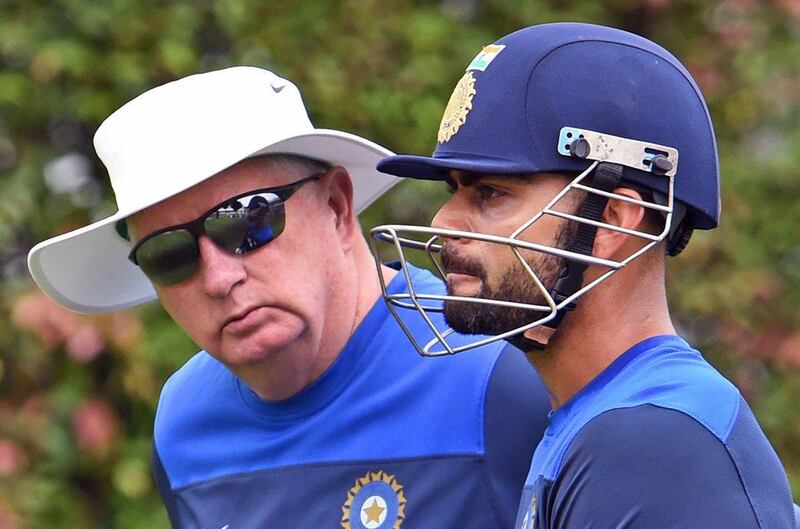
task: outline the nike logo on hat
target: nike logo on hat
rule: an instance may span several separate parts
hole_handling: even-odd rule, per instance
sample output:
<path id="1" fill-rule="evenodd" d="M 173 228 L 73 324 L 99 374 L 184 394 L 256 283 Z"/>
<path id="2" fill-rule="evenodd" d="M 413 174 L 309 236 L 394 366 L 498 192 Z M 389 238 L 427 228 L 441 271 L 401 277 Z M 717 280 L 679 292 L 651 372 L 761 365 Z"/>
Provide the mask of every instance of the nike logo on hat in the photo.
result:
<path id="1" fill-rule="evenodd" d="M 284 89 L 285 85 L 281 85 L 277 86 L 275 84 L 271 84 L 271 86 L 273 90 L 275 93 L 279 93 Z"/>

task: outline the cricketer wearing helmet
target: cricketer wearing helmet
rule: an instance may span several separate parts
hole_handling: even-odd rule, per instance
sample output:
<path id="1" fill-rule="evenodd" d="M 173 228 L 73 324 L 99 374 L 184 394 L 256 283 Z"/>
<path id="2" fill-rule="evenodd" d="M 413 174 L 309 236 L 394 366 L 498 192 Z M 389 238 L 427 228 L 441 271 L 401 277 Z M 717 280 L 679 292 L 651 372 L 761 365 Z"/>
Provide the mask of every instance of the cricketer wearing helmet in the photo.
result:
<path id="1" fill-rule="evenodd" d="M 595 25 L 564 23 L 530 27 L 514 33 L 483 49 L 467 68 L 446 108 L 433 157 L 392 156 L 379 163 L 379 170 L 399 176 L 447 181 L 453 194 L 432 221 L 432 227 L 380 226 L 373 231 L 373 249 L 379 253 L 387 240 L 405 262 L 408 248 L 424 250 L 447 280 L 448 293 L 442 297 L 411 284 L 405 293 L 384 293 L 389 306 L 401 323 L 411 310 L 428 315 L 443 310 L 449 328 L 437 327 L 434 339 L 420 341 L 407 329 L 422 354 L 451 354 L 469 347 L 451 343 L 452 332 L 483 333 L 514 342 L 525 347 L 549 390 L 554 408 L 547 431 L 534 454 L 515 523 L 517 528 L 793 528 L 793 503 L 784 469 L 737 388 L 718 373 L 674 329 L 667 306 L 664 281 L 666 256 L 680 254 L 694 230 L 716 228 L 721 213 L 715 136 L 703 97 L 688 71 L 667 50 L 634 34 Z"/>

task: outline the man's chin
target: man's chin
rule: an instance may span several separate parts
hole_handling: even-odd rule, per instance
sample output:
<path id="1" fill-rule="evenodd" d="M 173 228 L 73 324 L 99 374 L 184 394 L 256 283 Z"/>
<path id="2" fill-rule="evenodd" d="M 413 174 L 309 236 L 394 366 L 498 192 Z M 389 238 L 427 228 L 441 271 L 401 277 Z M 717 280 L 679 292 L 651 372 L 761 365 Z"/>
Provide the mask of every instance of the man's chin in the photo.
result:
<path id="1" fill-rule="evenodd" d="M 486 315 L 480 309 L 482 305 L 465 301 L 459 301 L 447 300 L 444 305 L 444 318 L 446 323 L 455 331 L 462 334 L 487 334 L 490 329 L 488 328 Z M 450 295 L 460 296 L 461 294 L 454 293 Z M 475 297 L 473 296 L 464 296 L 467 297 Z"/>
<path id="2" fill-rule="evenodd" d="M 224 352 L 219 359 L 231 368 L 253 366 L 275 361 L 276 356 L 298 344 L 300 340 L 303 329 L 301 325 L 286 325 L 273 324 L 262 326 L 253 332 L 242 336 L 223 336 L 219 347 Z"/>
<path id="3" fill-rule="evenodd" d="M 463 301 L 447 300 L 444 305 L 444 316 L 446 324 L 457 332 L 463 334 L 498 335 L 520 328 L 542 317 L 542 313 L 536 311 Z M 529 304 L 533 301 L 524 301 Z"/>

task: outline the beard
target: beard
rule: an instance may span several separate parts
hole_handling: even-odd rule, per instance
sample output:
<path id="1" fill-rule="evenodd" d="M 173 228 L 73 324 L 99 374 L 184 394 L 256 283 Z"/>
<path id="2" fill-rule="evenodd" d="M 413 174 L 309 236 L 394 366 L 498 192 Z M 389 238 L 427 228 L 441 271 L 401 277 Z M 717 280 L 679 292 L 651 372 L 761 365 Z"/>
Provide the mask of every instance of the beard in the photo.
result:
<path id="1" fill-rule="evenodd" d="M 444 316 L 447 323 L 453 330 L 465 334 L 477 334 L 498 335 L 526 325 L 546 315 L 550 310 L 536 310 L 462 301 L 447 300 L 444 304 Z M 473 297 L 491 300 L 508 301 L 533 305 L 547 305 L 546 296 L 537 286 L 527 271 L 518 260 L 504 272 L 496 288 L 491 288 L 488 284 L 488 273 L 478 262 L 457 255 L 446 243 L 441 252 L 442 264 L 446 272 L 460 272 L 478 277 L 481 281 L 481 290 Z M 538 277 L 547 291 L 552 292 L 565 265 L 565 258 L 541 252 L 536 254 L 537 258 L 526 259 L 527 263 Z M 575 230 L 564 224 L 558 232 L 554 246 L 558 248 L 566 248 Z M 448 295 L 455 295 L 448 283 L 447 288 Z"/>

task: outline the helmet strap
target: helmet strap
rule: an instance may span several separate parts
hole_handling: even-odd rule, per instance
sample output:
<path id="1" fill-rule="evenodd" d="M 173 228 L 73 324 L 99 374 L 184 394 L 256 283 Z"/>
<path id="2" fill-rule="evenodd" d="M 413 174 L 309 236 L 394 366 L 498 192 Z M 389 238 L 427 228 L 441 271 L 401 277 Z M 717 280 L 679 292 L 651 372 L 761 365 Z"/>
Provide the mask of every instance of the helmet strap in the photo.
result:
<path id="1" fill-rule="evenodd" d="M 559 304 L 577 292 L 582 287 L 584 273 L 587 267 L 586 263 L 565 259 L 559 278 L 551 292 L 554 301 Z M 617 188 L 622 177 L 623 165 L 603 162 L 596 167 L 587 185 L 593 188 L 610 193 Z M 586 223 L 579 223 L 572 241 L 568 249 L 573 252 L 588 256 L 592 254 L 597 227 Z M 590 220 L 597 221 L 601 219 L 609 198 L 589 191 L 580 209 L 579 216 Z M 514 346 L 523 350 L 542 350 L 547 344 L 527 337 L 522 333 L 507 340 Z M 577 302 L 573 301 L 558 310 L 554 318 L 543 325 L 552 329 L 557 329 L 565 314 L 575 308 Z"/>

